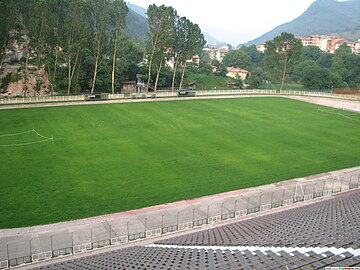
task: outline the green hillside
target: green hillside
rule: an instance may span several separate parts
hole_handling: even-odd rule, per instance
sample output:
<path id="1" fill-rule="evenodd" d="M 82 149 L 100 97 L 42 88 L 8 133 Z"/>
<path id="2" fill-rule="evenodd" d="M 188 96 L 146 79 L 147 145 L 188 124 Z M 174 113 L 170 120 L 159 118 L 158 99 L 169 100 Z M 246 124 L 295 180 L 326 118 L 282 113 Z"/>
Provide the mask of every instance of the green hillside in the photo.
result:
<path id="1" fill-rule="evenodd" d="M 272 39 L 283 32 L 290 32 L 295 35 L 306 36 L 317 34 L 328 34 L 337 33 L 340 37 L 342 32 L 346 32 L 360 30 L 360 0 L 352 0 L 339 2 L 335 0 L 317 0 L 300 16 L 292 21 L 279 26 L 267 33 L 253 40 L 248 42 L 248 44 L 260 44 Z M 352 38 L 355 39 L 360 38 L 360 36 Z"/>
<path id="2" fill-rule="evenodd" d="M 149 26 L 146 18 L 140 15 L 136 12 L 130 8 L 127 17 L 127 26 L 126 31 L 131 38 L 136 42 L 145 43 L 148 38 L 149 28 Z"/>

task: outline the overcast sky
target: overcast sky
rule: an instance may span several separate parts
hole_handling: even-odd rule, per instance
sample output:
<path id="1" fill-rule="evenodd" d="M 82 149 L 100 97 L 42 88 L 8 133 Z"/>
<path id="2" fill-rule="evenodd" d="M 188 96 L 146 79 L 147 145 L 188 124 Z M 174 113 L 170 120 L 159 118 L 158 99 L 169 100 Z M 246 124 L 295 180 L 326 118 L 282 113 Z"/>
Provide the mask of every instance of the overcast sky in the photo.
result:
<path id="1" fill-rule="evenodd" d="M 192 0 L 127 0 L 131 3 L 142 7 L 146 9 L 151 4 L 173 6 L 180 16 L 185 16 L 195 23 L 199 25 L 201 29 L 221 41 L 235 45 L 249 41 L 271 30 L 281 24 L 291 21 L 303 13 L 315 0 L 220 0 L 216 1 Z"/>

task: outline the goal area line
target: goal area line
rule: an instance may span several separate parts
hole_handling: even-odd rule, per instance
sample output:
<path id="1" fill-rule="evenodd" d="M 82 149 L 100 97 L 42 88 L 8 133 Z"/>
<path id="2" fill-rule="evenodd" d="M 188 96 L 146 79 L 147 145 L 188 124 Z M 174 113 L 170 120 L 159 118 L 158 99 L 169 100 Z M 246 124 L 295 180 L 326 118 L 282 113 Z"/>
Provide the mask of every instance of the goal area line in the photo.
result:
<path id="1" fill-rule="evenodd" d="M 325 110 L 318 108 L 317 111 L 320 112 L 326 113 L 328 114 L 337 115 L 338 117 L 342 117 L 356 122 L 360 122 L 360 120 L 349 116 L 344 114 L 343 112 L 347 111 L 346 110 L 345 108 L 339 108 L 327 110 Z"/>
<path id="2" fill-rule="evenodd" d="M 33 141 L 27 142 L 18 143 L 10 144 L 0 144 L 0 147 L 13 147 L 30 145 L 42 143 L 49 141 L 51 141 L 53 145 L 54 141 L 53 135 L 52 137 L 48 137 L 43 135 L 36 131 L 34 127 L 33 128 L 33 129 L 21 132 L 16 133 L 4 134 L 0 134 L 0 138 L 13 137 L 22 135 L 27 134 L 33 133 L 42 139 L 42 140 Z"/>

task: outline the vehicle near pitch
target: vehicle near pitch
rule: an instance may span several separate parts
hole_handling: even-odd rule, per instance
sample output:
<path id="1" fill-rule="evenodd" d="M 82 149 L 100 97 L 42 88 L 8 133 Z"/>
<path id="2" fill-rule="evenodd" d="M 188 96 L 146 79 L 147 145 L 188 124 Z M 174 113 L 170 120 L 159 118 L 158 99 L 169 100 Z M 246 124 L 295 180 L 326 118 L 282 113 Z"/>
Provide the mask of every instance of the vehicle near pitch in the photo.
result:
<path id="1" fill-rule="evenodd" d="M 196 95 L 196 90 L 186 89 L 182 90 L 179 90 L 178 95 L 178 97 L 195 97 Z"/>
<path id="2" fill-rule="evenodd" d="M 85 94 L 85 101 L 92 101 L 107 100 L 108 98 L 108 94 L 100 93 L 102 94 L 98 93 L 96 93 L 91 94 Z"/>

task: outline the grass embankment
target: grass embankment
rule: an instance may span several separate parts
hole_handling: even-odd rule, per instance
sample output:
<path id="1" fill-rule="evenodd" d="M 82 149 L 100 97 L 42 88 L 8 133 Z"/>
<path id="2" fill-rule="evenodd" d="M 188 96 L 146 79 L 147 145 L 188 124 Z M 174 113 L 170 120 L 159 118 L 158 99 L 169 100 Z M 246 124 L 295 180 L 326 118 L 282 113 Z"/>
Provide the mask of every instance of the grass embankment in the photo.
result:
<path id="1" fill-rule="evenodd" d="M 235 89 L 226 85 L 231 82 L 235 82 L 235 80 L 229 77 L 226 77 L 218 76 L 214 74 L 206 75 L 208 74 L 191 74 L 190 76 L 186 78 L 185 83 L 186 84 L 193 82 L 195 82 L 197 90 L 220 90 Z"/>
<path id="2" fill-rule="evenodd" d="M 253 186 L 349 167 L 360 165 L 360 124 L 356 121 L 317 111 L 318 106 L 281 98 L 252 98 L 246 99 L 205 100 L 62 107 L 7 110 L 0 111 L 0 134 L 15 133 L 34 128 L 41 134 L 49 137 L 54 136 L 54 145 L 50 141 L 40 144 L 12 147 L 0 147 L 1 194 L 0 199 L 0 228 L 14 227 L 50 223 L 133 209 Z M 0 137 L 0 144 L 13 144 L 40 140 L 36 134 L 31 133 L 12 137 Z M 354 118 L 360 119 L 359 114 L 352 114 Z"/>

